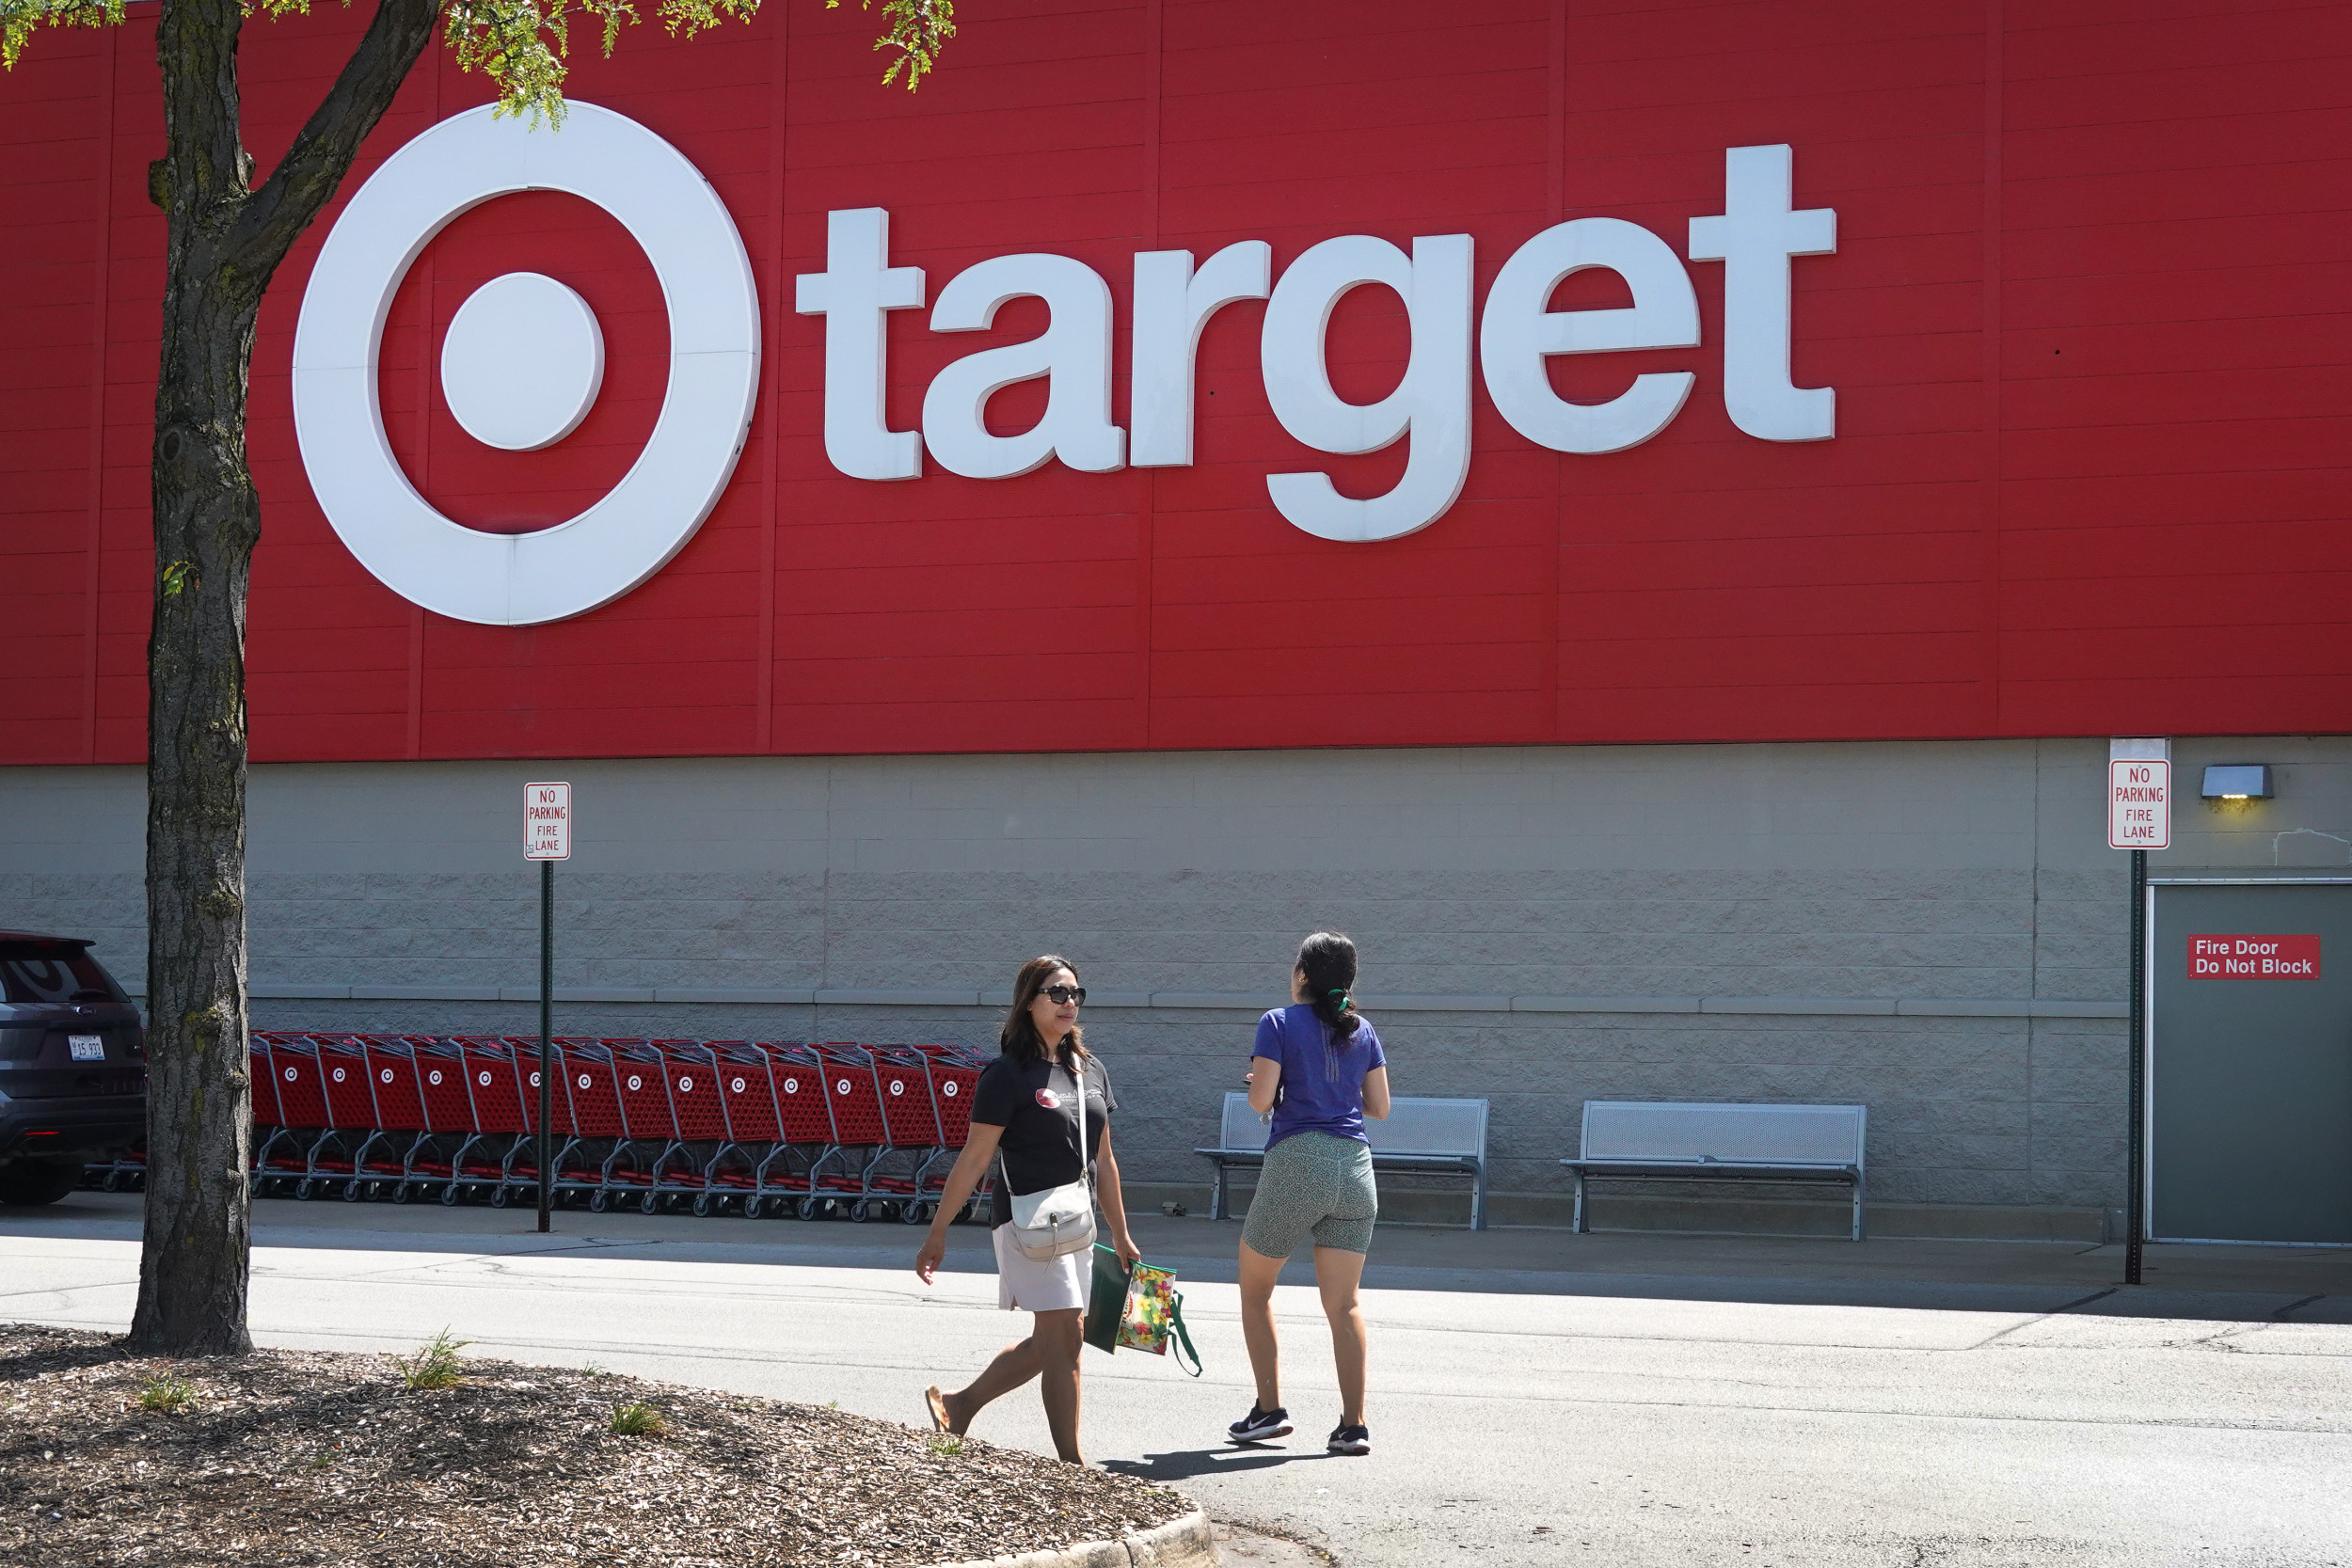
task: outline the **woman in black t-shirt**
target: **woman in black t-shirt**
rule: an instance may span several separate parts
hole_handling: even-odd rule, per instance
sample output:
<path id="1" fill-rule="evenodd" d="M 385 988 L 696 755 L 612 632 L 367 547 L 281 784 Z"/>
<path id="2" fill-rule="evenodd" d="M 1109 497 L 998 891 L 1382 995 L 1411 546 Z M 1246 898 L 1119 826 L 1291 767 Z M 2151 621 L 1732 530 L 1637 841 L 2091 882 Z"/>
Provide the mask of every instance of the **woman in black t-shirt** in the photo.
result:
<path id="1" fill-rule="evenodd" d="M 1131 1265 L 1141 1257 L 1128 1231 L 1108 1126 L 1118 1103 L 1102 1062 L 1084 1050 L 1076 1020 L 1085 993 L 1072 964 L 1049 954 L 1026 962 L 1016 976 L 1013 1004 L 999 1037 L 1003 1053 L 984 1070 L 976 1087 L 968 1140 L 949 1177 L 914 1267 L 928 1286 L 945 1256 L 947 1225 L 975 1191 L 993 1159 L 1002 1158 L 993 1235 L 1002 1309 L 1033 1312 L 1033 1333 L 999 1354 L 970 1386 L 950 1394 L 928 1387 L 925 1399 L 940 1431 L 962 1434 L 977 1413 L 992 1401 L 1038 1377 L 1050 1430 L 1060 1459 L 1083 1464 L 1079 1444 L 1079 1358 L 1091 1275 L 1091 1247 L 1042 1261 L 1025 1257 L 1010 1240 L 1009 1198 L 1078 1182 L 1092 1158 L 1102 1219 L 1122 1261 Z M 1080 1093 L 1088 1150 L 1080 1149 Z"/>

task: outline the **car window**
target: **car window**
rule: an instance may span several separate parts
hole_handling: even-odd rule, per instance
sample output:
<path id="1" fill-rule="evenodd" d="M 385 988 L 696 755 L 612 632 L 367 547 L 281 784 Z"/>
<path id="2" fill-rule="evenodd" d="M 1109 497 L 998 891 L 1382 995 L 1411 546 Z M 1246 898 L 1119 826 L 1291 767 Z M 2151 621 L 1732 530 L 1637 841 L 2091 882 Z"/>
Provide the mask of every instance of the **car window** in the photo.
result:
<path id="1" fill-rule="evenodd" d="M 121 1001 L 124 997 L 102 966 L 83 949 L 72 944 L 10 942 L 0 944 L 0 1001 L 16 1004 Z"/>

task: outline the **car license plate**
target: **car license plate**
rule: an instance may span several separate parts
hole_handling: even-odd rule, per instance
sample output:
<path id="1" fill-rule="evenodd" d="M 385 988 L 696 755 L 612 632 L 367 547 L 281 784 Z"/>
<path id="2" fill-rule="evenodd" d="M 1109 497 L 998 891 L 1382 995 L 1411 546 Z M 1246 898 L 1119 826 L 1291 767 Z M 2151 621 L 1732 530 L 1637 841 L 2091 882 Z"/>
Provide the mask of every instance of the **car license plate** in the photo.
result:
<path id="1" fill-rule="evenodd" d="M 69 1041 L 71 1059 L 74 1061 L 103 1061 L 105 1055 L 103 1037 L 96 1035 L 70 1035 Z"/>

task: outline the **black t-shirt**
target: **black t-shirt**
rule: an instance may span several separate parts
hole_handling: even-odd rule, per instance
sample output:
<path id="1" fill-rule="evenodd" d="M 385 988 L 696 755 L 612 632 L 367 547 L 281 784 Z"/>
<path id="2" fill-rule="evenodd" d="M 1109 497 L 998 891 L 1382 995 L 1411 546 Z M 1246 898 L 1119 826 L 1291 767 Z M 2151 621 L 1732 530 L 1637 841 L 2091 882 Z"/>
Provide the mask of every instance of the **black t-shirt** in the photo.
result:
<path id="1" fill-rule="evenodd" d="M 999 1146 L 1007 1192 L 1026 1195 L 1081 1180 L 1074 1079 L 1067 1069 L 1040 1059 L 1024 1064 L 1004 1053 L 982 1071 L 974 1093 L 971 1121 L 1004 1128 Z M 1118 1105 L 1104 1066 L 1091 1054 L 1086 1059 L 1088 1160 L 1090 1164 L 1100 1149 L 1101 1131 Z M 1009 1220 L 1009 1206 L 999 1200 L 997 1222 Z"/>

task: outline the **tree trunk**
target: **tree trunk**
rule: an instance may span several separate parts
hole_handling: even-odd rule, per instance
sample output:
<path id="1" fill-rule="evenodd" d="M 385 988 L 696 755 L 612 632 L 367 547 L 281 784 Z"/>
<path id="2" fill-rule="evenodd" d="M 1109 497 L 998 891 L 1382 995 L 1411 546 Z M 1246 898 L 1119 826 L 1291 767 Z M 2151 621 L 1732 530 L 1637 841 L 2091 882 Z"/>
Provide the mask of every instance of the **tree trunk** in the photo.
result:
<path id="1" fill-rule="evenodd" d="M 430 37 L 438 0 L 384 0 L 350 61 L 266 186 L 251 189 L 252 162 L 240 146 L 236 50 L 242 17 L 239 0 L 165 0 L 157 40 L 166 109 L 167 154 L 151 168 L 150 192 L 169 220 L 151 480 L 156 577 L 149 657 L 148 974 L 149 1075 L 148 1182 L 139 1292 L 129 1343 L 149 1354 L 243 1354 L 252 1349 L 246 1324 L 251 1110 L 246 1005 L 245 638 L 250 559 L 262 524 L 245 446 L 248 372 L 261 295 L 289 246 L 329 198 Z"/>
<path id="2" fill-rule="evenodd" d="M 245 814 L 247 749 L 243 660 L 249 564 L 261 522 L 246 453 L 244 408 L 260 290 L 223 277 L 222 239 L 246 200 L 247 161 L 237 141 L 236 42 L 241 21 L 234 0 L 171 0 L 161 16 L 157 47 L 165 83 L 168 151 L 151 172 L 151 190 L 169 220 L 151 480 L 156 584 L 151 632 L 147 845 L 149 1068 L 148 1177 L 140 1286 L 130 1340 L 139 1351 L 190 1354 L 247 1353 L 248 1166 L 251 1107 L 246 1014 Z"/>
<path id="3" fill-rule="evenodd" d="M 158 579 L 151 639 L 148 872 L 149 1142 L 141 1287 L 131 1338 L 137 1348 L 183 1354 L 241 1354 L 252 1348 L 246 1332 L 251 1101 L 246 1034 L 245 631 L 250 555 L 260 534 L 259 506 L 246 461 L 244 402 L 256 310 L 176 266 L 167 292 L 151 485 Z"/>

